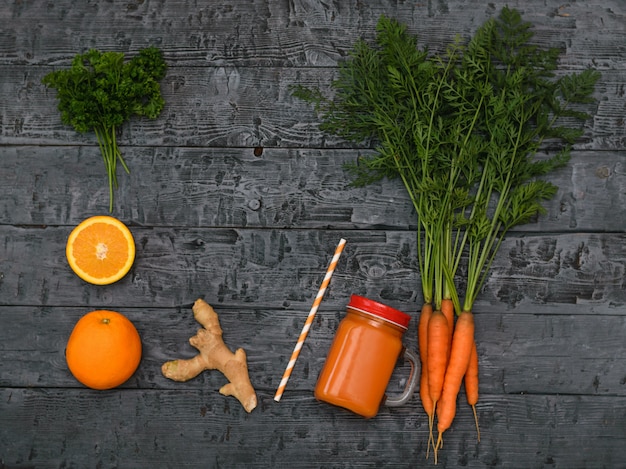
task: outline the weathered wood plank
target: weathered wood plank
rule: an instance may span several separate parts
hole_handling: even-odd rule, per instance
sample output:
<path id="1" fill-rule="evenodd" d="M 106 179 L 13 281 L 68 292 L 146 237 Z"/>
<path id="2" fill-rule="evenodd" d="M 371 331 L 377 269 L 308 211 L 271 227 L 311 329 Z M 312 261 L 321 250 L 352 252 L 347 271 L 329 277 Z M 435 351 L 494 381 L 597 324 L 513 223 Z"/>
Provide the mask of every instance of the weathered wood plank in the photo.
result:
<path id="1" fill-rule="evenodd" d="M 351 176 L 342 167 L 364 152 L 349 150 L 294 150 L 267 148 L 257 157 L 252 148 L 197 148 L 123 147 L 122 151 L 131 170 L 130 176 L 118 169 L 120 188 L 116 191 L 114 215 L 142 226 L 263 228 L 416 229 L 417 218 L 408 196 L 400 181 L 384 181 L 365 188 L 350 187 Z M 75 147 L 6 146 L 2 150 L 2 170 L 0 174 L 0 221 L 17 225 L 75 225 L 92 214 L 108 212 L 108 186 L 99 150 L 94 147 Z M 626 159 L 621 152 L 575 151 L 568 166 L 548 176 L 560 191 L 546 204 L 547 213 L 532 223 L 516 227 L 514 231 L 551 232 L 621 232 L 626 228 Z"/>
<path id="2" fill-rule="evenodd" d="M 489 394 L 604 395 L 626 396 L 626 354 L 622 340 L 626 333 L 626 315 L 552 315 L 536 309 L 534 314 L 476 312 L 476 334 L 480 361 L 481 393 Z M 76 321 L 91 308 L 73 307 L 3 307 L 0 313 L 0 352 L 4 363 L 0 370 L 0 387 L 83 387 L 69 374 L 64 357 L 66 342 Z M 225 342 L 233 349 L 241 347 L 247 351 L 251 380 L 261 398 L 272 399 L 306 317 L 307 310 L 272 310 L 250 307 L 246 308 L 216 307 L 224 333 Z M 169 381 L 161 375 L 160 368 L 165 361 L 194 356 L 196 352 L 187 342 L 198 328 L 190 307 L 160 309 L 149 307 L 118 309 L 133 321 L 142 337 L 143 355 L 139 370 L 121 389 L 211 390 L 216 393 L 226 380 L 218 371 L 206 372 L 184 384 Z M 286 396 L 311 394 L 340 320 L 344 314 L 344 307 L 330 308 L 326 306 L 320 310 L 294 370 Z M 406 347 L 417 350 L 417 316 L 414 305 L 406 304 L 405 308 L 414 318 L 404 340 Z M 389 387 L 390 393 L 401 393 L 409 370 L 399 366 Z M 348 294 L 340 298 L 347 304 Z"/>
<path id="3" fill-rule="evenodd" d="M 290 87 L 297 84 L 325 88 L 329 86 L 336 69 L 304 68 L 196 67 L 170 68 L 161 85 L 166 105 L 160 117 L 155 120 L 145 119 L 133 119 L 123 127 L 119 140 L 122 145 L 197 146 L 228 147 L 287 147 L 300 149 L 326 147 L 350 148 L 355 145 L 326 136 L 318 129 L 319 119 L 310 105 L 292 96 Z M 94 136 L 90 133 L 82 135 L 60 122 L 55 91 L 47 89 L 41 82 L 42 77 L 55 68 L 47 66 L 14 65 L 10 67 L 0 83 L 0 143 L 21 145 L 94 144 Z M 594 118 L 585 124 L 585 133 L 576 147 L 597 150 L 624 149 L 626 140 L 626 128 L 620 103 L 626 81 L 626 69 L 604 70 L 594 95 L 598 102 L 584 107 Z"/>
<path id="4" fill-rule="evenodd" d="M 343 168 L 344 163 L 355 160 L 357 153 L 352 150 L 338 151 L 266 149 L 257 157 L 252 149 L 123 147 L 122 151 L 131 170 L 130 177 L 119 169 L 118 176 L 120 187 L 115 193 L 116 203 L 114 215 L 132 220 L 139 225 L 154 226 L 238 227 L 343 228 L 382 226 L 407 227 L 417 223 L 403 186 L 395 183 L 377 184 L 365 189 L 349 187 L 350 178 Z M 4 147 L 0 177 L 0 218 L 13 224 L 74 224 L 95 213 L 108 211 L 108 185 L 99 150 L 92 147 L 11 147 Z"/>
<path id="5" fill-rule="evenodd" d="M 0 284 L 0 303 L 14 305 L 129 307 L 173 307 L 192 302 L 199 296 L 207 295 L 216 303 L 234 307 L 293 308 L 310 307 L 337 242 L 342 236 L 349 241 L 333 280 L 333 286 L 341 300 L 349 293 L 363 294 L 395 303 L 420 301 L 421 296 L 416 265 L 415 234 L 409 231 L 330 231 L 145 228 L 130 225 L 137 245 L 135 265 L 127 276 L 115 284 L 98 288 L 83 282 L 69 269 L 65 256 L 65 241 L 72 227 L 33 228 L 0 226 L 2 273 Z M 626 291 L 623 280 L 626 269 L 626 233 L 612 234 L 511 235 L 504 241 L 475 309 L 479 311 L 524 310 L 540 307 L 543 311 L 565 314 L 587 313 L 614 314 L 626 303 Z M 327 300 L 332 306 L 337 297 L 331 294 Z"/>
<path id="6" fill-rule="evenodd" d="M 0 226 L 2 273 L 0 284 L 0 303 L 15 305 L 77 305 L 107 307 L 172 307 L 193 302 L 197 297 L 207 295 L 217 304 L 227 304 L 233 307 L 294 308 L 310 307 L 337 242 L 342 236 L 349 241 L 332 282 L 336 295 L 331 292 L 326 301 L 333 306 L 339 297 L 342 303 L 349 293 L 363 294 L 396 304 L 419 301 L 421 296 L 416 264 L 415 234 L 410 231 L 342 231 L 148 228 L 130 225 L 138 247 L 135 265 L 126 277 L 113 285 L 97 288 L 82 281 L 69 269 L 65 257 L 65 241 L 72 227 L 47 227 L 43 228 Z M 504 242 L 493 264 L 490 277 L 476 304 L 476 311 L 524 310 L 539 308 L 546 312 L 569 314 L 593 312 L 597 314 L 616 314 L 626 302 L 626 290 L 623 280 L 626 269 L 626 233 L 610 234 L 511 235 Z"/>
<path id="7" fill-rule="evenodd" d="M 341 468 L 374 467 L 405 468 L 416 466 L 446 468 L 461 467 L 475 468 L 494 467 L 515 468 L 544 467 L 570 469 L 619 467 L 626 458 L 626 446 L 622 444 L 626 425 L 626 401 L 622 398 L 596 396 L 588 397 L 517 395 L 485 395 L 478 408 L 481 425 L 481 442 L 477 444 L 473 421 L 468 408 L 461 408 L 439 455 L 439 464 L 435 466 L 431 457 L 426 461 L 427 422 L 419 408 L 409 407 L 382 411 L 375 419 L 367 420 L 316 402 L 310 396 L 277 403 L 265 398 L 250 416 L 236 405 L 203 391 L 170 391 L 156 390 L 96 392 L 64 389 L 21 389 L 0 390 L 0 413 L 3 417 L 0 435 L 3 449 L 0 461 L 7 468 L 109 467 L 141 469 L 146 468 L 268 468 L 279 467 L 302 468 Z"/>
<path id="8" fill-rule="evenodd" d="M 266 230 L 146 228 L 131 225 L 137 248 L 135 267 L 123 280 L 103 288 L 97 288 L 82 281 L 70 271 L 65 258 L 65 241 L 72 227 L 54 227 L 36 228 L 0 226 L 0 235 L 5 241 L 0 247 L 3 276 L 0 286 L 0 297 L 5 304 L 22 305 L 44 304 L 51 305 L 98 304 L 103 307 L 136 306 L 175 306 L 192 302 L 199 296 L 208 295 L 218 304 L 269 306 L 288 309 L 294 305 L 310 307 L 337 242 L 344 233 L 335 231 L 291 230 L 280 231 Z M 400 301 L 413 297 L 417 284 L 414 266 L 413 234 L 400 232 L 352 232 L 349 238 L 349 247 L 340 260 L 341 270 L 337 271 L 333 280 L 339 291 L 355 292 L 385 288 L 386 294 Z M 387 285 L 388 279 L 399 279 L 396 286 Z M 24 262 L 24 253 L 29 253 L 29 258 L 38 262 Z M 330 291 L 327 299 L 334 297 Z"/>
<path id="9" fill-rule="evenodd" d="M 535 27 L 537 43 L 560 47 L 564 52 L 563 66 L 577 68 L 590 66 L 623 68 L 623 47 L 618 45 L 626 43 L 625 15 L 621 0 L 597 0 L 564 4 L 561 0 L 530 2 L 523 0 L 498 0 L 477 6 L 476 2 L 449 0 L 416 3 L 381 0 L 374 2 L 321 2 L 306 0 L 285 3 L 267 0 L 231 1 L 228 5 L 208 3 L 203 4 L 190 0 L 130 2 L 118 0 L 106 2 L 89 1 L 77 9 L 73 0 L 61 0 L 54 3 L 13 1 L 0 8 L 0 19 L 4 26 L 0 38 L 0 64 L 44 64 L 68 62 L 74 54 L 92 47 L 109 50 L 133 51 L 154 43 L 166 51 L 168 61 L 177 65 L 282 66 L 333 66 L 347 54 L 356 39 L 374 37 L 376 23 L 381 14 L 397 17 L 407 23 L 433 51 L 442 49 L 457 33 L 467 37 L 488 18 L 496 14 L 506 5 L 520 10 Z"/>

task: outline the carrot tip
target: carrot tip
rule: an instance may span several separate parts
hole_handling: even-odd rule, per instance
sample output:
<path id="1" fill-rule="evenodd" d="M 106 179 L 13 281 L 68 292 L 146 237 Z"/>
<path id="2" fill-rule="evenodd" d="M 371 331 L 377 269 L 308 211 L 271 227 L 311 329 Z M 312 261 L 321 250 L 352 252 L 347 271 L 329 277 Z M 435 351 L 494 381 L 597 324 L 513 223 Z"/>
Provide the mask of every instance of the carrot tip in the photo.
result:
<path id="1" fill-rule="evenodd" d="M 438 450 L 443 447 L 443 445 L 442 432 L 439 432 L 438 437 L 436 444 L 434 448 L 434 461 L 436 465 L 438 462 Z"/>
<path id="2" fill-rule="evenodd" d="M 426 459 L 428 459 L 431 445 L 431 443 L 434 449 L 433 425 L 434 423 L 434 410 L 432 413 L 428 414 L 429 432 L 429 436 L 427 446 Z"/>
<path id="3" fill-rule="evenodd" d="M 472 405 L 473 414 L 474 416 L 477 433 L 477 441 L 480 442 L 480 432 L 477 415 L 476 409 L 475 405 Z"/>

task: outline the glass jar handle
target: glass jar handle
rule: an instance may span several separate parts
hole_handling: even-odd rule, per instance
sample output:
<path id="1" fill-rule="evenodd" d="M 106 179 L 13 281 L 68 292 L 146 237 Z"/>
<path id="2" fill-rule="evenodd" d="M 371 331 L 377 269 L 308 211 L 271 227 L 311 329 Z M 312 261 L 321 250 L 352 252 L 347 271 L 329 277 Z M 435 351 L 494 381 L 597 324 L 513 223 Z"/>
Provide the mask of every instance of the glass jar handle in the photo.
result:
<path id="1" fill-rule="evenodd" d="M 418 370 L 419 358 L 416 353 L 406 347 L 403 353 L 403 357 L 409 361 L 411 366 L 411 371 L 404 391 L 401 395 L 392 397 L 386 397 L 384 404 L 390 407 L 398 407 L 404 405 L 409 401 L 413 394 L 419 379 L 419 374 Z"/>

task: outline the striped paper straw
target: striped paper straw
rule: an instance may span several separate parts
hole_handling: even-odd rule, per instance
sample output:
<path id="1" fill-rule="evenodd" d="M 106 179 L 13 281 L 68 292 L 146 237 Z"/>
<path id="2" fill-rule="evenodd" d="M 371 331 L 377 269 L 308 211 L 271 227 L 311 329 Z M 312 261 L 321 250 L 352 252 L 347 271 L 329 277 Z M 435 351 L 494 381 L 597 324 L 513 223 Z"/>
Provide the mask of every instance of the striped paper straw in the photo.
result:
<path id="1" fill-rule="evenodd" d="M 289 362 L 284 373 L 274 398 L 275 402 L 279 402 L 284 392 L 285 388 L 293 369 L 314 318 L 335 269 L 340 256 L 346 243 L 346 239 L 341 239 L 336 249 L 314 302 L 293 351 Z"/>

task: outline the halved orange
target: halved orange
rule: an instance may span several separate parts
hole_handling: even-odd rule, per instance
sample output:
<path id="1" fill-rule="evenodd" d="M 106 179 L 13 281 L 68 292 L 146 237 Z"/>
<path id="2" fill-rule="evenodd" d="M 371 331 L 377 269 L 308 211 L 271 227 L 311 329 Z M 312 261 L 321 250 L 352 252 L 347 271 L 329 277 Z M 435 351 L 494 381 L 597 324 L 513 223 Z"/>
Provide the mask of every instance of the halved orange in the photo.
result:
<path id="1" fill-rule="evenodd" d="M 71 269 L 82 279 L 90 283 L 100 285 L 106 285 L 116 282 L 126 275 L 132 266 L 135 258 L 135 245 L 133 237 L 126 225 L 116 218 L 109 216 L 95 216 L 82 221 L 69 235 L 66 247 L 66 256 Z"/>

